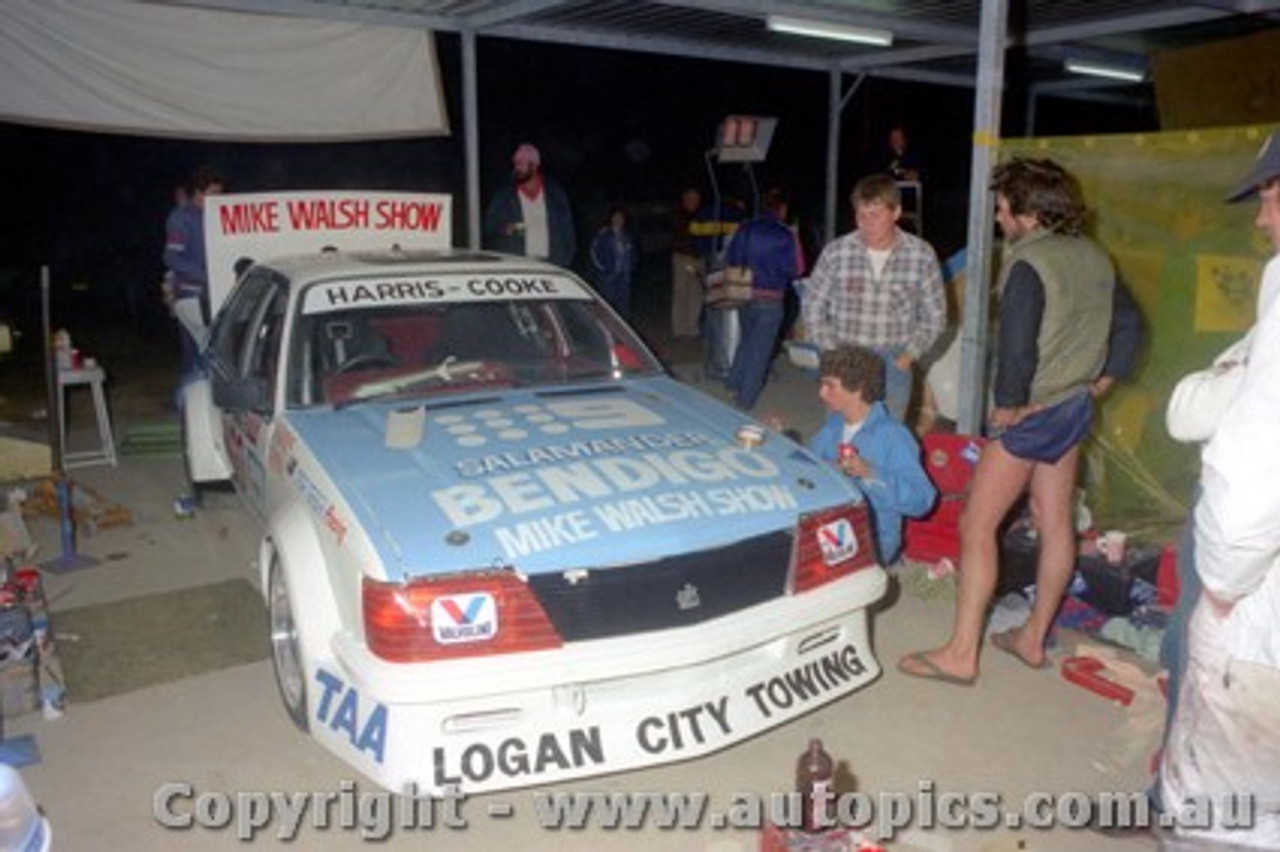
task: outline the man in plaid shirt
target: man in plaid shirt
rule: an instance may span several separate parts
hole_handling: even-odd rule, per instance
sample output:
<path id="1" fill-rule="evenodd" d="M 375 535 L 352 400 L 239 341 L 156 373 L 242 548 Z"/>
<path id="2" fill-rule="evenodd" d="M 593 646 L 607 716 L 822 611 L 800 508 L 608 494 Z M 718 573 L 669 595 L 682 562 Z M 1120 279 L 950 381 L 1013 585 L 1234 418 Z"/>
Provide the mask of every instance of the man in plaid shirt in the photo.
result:
<path id="1" fill-rule="evenodd" d="M 894 416 L 902 421 L 911 397 L 914 362 L 933 345 L 946 324 L 946 302 L 940 266 L 934 249 L 925 241 L 898 228 L 902 199 L 893 177 L 877 174 L 861 179 L 851 194 L 857 229 L 825 246 L 805 286 L 801 313 L 808 338 L 823 352 L 842 344 L 860 345 L 879 353 L 886 365 L 886 405 Z"/>

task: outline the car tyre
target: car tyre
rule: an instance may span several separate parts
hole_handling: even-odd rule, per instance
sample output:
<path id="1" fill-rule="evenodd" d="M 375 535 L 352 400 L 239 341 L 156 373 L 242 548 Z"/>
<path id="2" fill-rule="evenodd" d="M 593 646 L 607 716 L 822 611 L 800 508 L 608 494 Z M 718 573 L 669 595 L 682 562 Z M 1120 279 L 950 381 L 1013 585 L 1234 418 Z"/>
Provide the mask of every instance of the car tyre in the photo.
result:
<path id="1" fill-rule="evenodd" d="M 275 678 L 286 712 L 297 727 L 305 732 L 308 728 L 308 704 L 304 658 L 287 586 L 278 557 L 273 556 L 269 573 L 267 606 L 269 634 Z"/>

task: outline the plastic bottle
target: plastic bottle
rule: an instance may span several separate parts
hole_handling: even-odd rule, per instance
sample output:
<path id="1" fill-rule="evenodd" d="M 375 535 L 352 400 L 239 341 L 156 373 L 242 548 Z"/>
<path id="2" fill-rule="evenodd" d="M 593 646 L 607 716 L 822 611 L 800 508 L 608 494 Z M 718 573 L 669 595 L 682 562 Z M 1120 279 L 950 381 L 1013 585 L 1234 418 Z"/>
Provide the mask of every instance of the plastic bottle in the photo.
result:
<path id="1" fill-rule="evenodd" d="M 824 749 L 820 739 L 814 737 L 799 758 L 796 769 L 796 788 L 800 795 L 802 809 L 801 830 L 807 832 L 822 832 L 833 826 L 829 811 L 835 766 L 832 758 Z"/>
<path id="2" fill-rule="evenodd" d="M 69 370 L 73 368 L 72 344 L 69 332 L 65 329 L 58 329 L 53 336 L 53 344 L 56 365 L 59 370 Z"/>

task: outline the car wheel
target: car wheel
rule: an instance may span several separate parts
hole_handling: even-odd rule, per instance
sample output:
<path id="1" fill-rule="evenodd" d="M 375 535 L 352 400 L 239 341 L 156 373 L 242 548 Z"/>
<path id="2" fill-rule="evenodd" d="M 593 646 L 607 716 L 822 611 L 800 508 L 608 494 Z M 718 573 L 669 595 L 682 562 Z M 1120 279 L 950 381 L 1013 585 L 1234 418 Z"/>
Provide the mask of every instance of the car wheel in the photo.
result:
<path id="1" fill-rule="evenodd" d="M 303 731 L 308 730 L 308 717 L 305 670 L 301 646 L 285 579 L 278 559 L 273 557 L 269 575 L 267 609 L 268 607 L 269 633 L 276 682 L 286 711 L 294 723 Z"/>

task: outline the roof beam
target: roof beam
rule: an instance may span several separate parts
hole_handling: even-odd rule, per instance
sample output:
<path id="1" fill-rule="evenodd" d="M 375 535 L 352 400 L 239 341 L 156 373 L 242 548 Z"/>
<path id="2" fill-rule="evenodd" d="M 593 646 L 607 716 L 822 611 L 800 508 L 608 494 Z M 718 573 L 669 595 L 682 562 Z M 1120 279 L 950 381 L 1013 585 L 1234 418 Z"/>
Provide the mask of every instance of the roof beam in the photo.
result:
<path id="1" fill-rule="evenodd" d="M 718 47 L 681 40 L 646 37 L 621 36 L 595 31 L 535 25 L 505 25 L 487 30 L 481 35 L 510 38 L 518 40 L 676 56 L 685 58 L 754 64 L 826 73 L 840 68 L 837 63 L 797 54 L 783 55 L 773 51 Z M 867 71 L 870 75 L 887 79 L 960 87 L 972 87 L 974 80 L 971 75 L 950 73 L 898 67 L 878 67 Z"/>
<path id="2" fill-rule="evenodd" d="M 273 15 L 385 26 L 396 26 L 447 31 L 459 31 L 459 22 L 440 15 L 414 12 L 407 12 L 303 0 L 147 0 L 165 5 L 246 13 Z"/>
<path id="3" fill-rule="evenodd" d="M 1080 90 L 1036 91 L 1032 93 L 1034 97 L 1054 97 L 1062 99 L 1132 108 L 1147 104 L 1151 99 L 1095 90 L 1082 89 Z"/>
<path id="4" fill-rule="evenodd" d="M 1029 31 L 1020 42 L 1028 46 L 1035 46 L 1174 27 L 1191 25 L 1219 19 L 1230 13 L 1202 7 L 1187 6 L 1125 16 L 1095 19 L 1084 22 Z"/>
<path id="5" fill-rule="evenodd" d="M 1280 10 L 1280 0 L 1198 0 L 1199 4 L 1215 8 L 1219 8 L 1234 14 L 1268 14 Z"/>
<path id="6" fill-rule="evenodd" d="M 838 67 L 847 72 L 854 72 L 888 66 L 908 65 L 912 63 L 974 55 L 976 51 L 973 47 L 940 45 L 925 46 L 871 53 L 843 60 Z"/>
<path id="7" fill-rule="evenodd" d="M 896 39 L 970 46 L 976 50 L 978 36 L 969 28 L 936 24 L 900 15 L 889 15 L 858 9 L 840 9 L 824 6 L 816 6 L 811 3 L 779 2 L 772 0 L 688 0 L 684 2 L 665 2 L 659 0 L 662 4 L 685 8 L 694 8 L 718 12 L 738 17 L 760 19 L 762 28 L 769 14 L 779 14 L 819 21 L 892 30 Z"/>
<path id="8" fill-rule="evenodd" d="M 969 74 L 929 71 L 921 69 L 891 67 L 876 69 L 866 72 L 870 76 L 883 79 L 892 79 L 910 82 L 972 89 L 975 84 L 975 77 Z"/>
<path id="9" fill-rule="evenodd" d="M 704 43 L 678 39 L 616 35 L 595 30 L 557 26 L 521 24 L 508 24 L 486 29 L 481 35 L 583 47 L 649 53 L 687 58 L 758 64 L 775 67 L 786 67 L 802 70 L 826 72 L 832 69 L 833 63 L 824 59 L 798 54 L 783 55 L 774 51 L 737 48 L 724 48 Z"/>
<path id="10" fill-rule="evenodd" d="M 467 28 L 478 31 L 564 5 L 564 0 L 513 0 L 489 11 L 463 17 Z"/>
<path id="11" fill-rule="evenodd" d="M 1097 92 L 1101 90 L 1109 90 L 1141 88 L 1147 84 L 1093 77 L 1073 77 L 1062 79 L 1042 82 L 1033 84 L 1028 91 L 1030 95 L 1058 95 L 1063 96 L 1085 92 Z"/>

